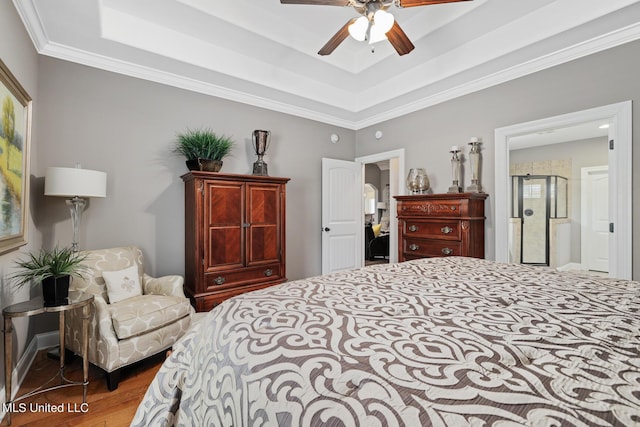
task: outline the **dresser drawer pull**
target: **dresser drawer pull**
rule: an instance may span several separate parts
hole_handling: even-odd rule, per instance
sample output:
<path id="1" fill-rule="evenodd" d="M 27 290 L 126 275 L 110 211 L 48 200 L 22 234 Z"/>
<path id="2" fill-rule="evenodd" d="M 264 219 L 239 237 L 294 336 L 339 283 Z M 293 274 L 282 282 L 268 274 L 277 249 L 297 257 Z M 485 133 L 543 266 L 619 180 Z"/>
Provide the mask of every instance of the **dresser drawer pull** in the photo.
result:
<path id="1" fill-rule="evenodd" d="M 218 285 L 223 285 L 221 284 L 225 283 L 225 278 L 220 276 L 219 276 L 214 279 L 214 283 Z"/>
<path id="2" fill-rule="evenodd" d="M 451 210 L 454 211 L 456 210 L 456 206 L 451 206 Z"/>
<path id="3" fill-rule="evenodd" d="M 448 255 L 452 254 L 453 252 L 453 250 L 449 248 L 443 248 L 442 251 L 443 254 Z"/>
<path id="4" fill-rule="evenodd" d="M 415 244 L 411 244 L 410 246 L 409 244 L 409 248 L 411 251 L 415 251 L 419 249 L 419 246 Z"/>
<path id="5" fill-rule="evenodd" d="M 265 276 L 268 277 L 272 276 L 273 272 L 272 269 L 269 268 L 265 270 L 264 273 Z"/>
<path id="6" fill-rule="evenodd" d="M 449 234 L 454 230 L 450 227 L 446 226 L 441 228 L 441 232 L 444 234 Z"/>
<path id="7" fill-rule="evenodd" d="M 408 228 L 408 229 L 410 232 L 414 232 L 418 230 L 418 227 L 415 225 L 410 225 Z"/>

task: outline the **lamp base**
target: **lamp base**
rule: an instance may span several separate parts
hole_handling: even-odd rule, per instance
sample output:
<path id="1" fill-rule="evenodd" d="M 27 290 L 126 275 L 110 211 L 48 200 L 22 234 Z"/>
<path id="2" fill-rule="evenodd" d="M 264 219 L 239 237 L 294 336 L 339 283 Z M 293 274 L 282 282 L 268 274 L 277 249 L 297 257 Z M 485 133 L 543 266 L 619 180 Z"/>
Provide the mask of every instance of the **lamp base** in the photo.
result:
<path id="1" fill-rule="evenodd" d="M 77 196 L 66 200 L 66 204 L 69 206 L 72 222 L 73 234 L 72 247 L 72 251 L 75 253 L 79 251 L 78 237 L 79 233 L 79 229 L 81 221 L 83 211 L 86 205 L 86 200 Z"/>

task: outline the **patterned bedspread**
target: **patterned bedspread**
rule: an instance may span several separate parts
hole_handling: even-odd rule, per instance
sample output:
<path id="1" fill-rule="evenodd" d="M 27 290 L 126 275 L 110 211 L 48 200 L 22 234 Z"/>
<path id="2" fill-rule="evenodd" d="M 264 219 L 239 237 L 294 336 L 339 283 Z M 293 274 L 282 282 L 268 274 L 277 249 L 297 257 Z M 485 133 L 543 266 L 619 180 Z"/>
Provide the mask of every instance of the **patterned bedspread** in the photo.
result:
<path id="1" fill-rule="evenodd" d="M 471 258 L 448 257 L 369 267 L 295 281 L 232 298 L 217 307 L 177 345 L 156 376 L 139 407 L 132 425 L 237 426 L 352 426 L 375 427 L 400 426 L 640 426 L 640 283 L 573 275 L 544 268 L 502 264 Z"/>

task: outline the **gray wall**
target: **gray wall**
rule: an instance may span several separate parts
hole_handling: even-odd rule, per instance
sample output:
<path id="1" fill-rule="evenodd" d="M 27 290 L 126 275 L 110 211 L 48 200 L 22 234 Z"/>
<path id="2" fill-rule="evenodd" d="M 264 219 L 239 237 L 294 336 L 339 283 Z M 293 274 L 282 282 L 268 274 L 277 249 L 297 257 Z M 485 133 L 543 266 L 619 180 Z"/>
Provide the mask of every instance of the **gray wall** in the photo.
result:
<path id="1" fill-rule="evenodd" d="M 453 145 L 465 145 L 464 154 L 468 153 L 467 141 L 474 135 L 483 139 L 482 151 L 483 159 L 482 182 L 484 189 L 489 195 L 486 206 L 486 255 L 490 260 L 495 258 L 494 191 L 494 130 L 498 128 L 600 106 L 631 100 L 636 104 L 633 113 L 633 148 L 638 147 L 640 140 L 640 111 L 637 107 L 640 96 L 640 42 L 636 41 L 458 98 L 358 131 L 356 141 L 356 155 L 361 156 L 404 147 L 406 151 L 406 169 L 425 166 L 434 192 L 446 192 L 451 180 L 449 148 Z M 640 215 L 634 215 L 633 226 L 633 278 L 640 278 Z M 633 175 L 633 212 L 640 212 L 640 189 L 638 174 Z M 640 150 L 633 149 L 633 169 L 640 167 Z M 379 142 L 374 136 L 376 130 L 382 130 L 384 137 Z M 464 179 L 465 186 L 469 185 L 470 178 L 466 172 Z M 468 160 L 463 165 L 468 170 Z"/>
<path id="2" fill-rule="evenodd" d="M 287 275 L 290 280 L 319 274 L 321 270 L 321 157 L 353 160 L 355 132 L 309 120 L 183 90 L 46 57 L 41 57 L 39 86 L 41 95 L 39 125 L 46 140 L 39 154 L 39 167 L 33 172 L 41 178 L 47 166 L 72 166 L 78 161 L 86 168 L 105 171 L 107 175 L 107 198 L 92 199 L 83 217 L 80 238 L 80 248 L 99 248 L 130 244 L 140 245 L 145 253 L 147 272 L 157 275 L 184 272 L 184 193 L 181 175 L 187 172 L 184 160 L 170 152 L 176 133 L 185 129 L 205 126 L 234 138 L 237 143 L 230 158 L 224 158 L 223 173 L 251 173 L 253 163 L 256 159 L 250 139 L 253 129 L 267 129 L 272 131 L 271 145 L 265 157 L 270 175 L 292 178 L 287 187 Z M 45 246 L 69 244 L 71 239 L 69 212 L 63 201 L 58 198 L 39 196 L 45 214 L 37 216 L 36 225 L 42 234 Z M 340 142 L 332 145 L 330 138 L 331 133 L 340 134 Z"/>

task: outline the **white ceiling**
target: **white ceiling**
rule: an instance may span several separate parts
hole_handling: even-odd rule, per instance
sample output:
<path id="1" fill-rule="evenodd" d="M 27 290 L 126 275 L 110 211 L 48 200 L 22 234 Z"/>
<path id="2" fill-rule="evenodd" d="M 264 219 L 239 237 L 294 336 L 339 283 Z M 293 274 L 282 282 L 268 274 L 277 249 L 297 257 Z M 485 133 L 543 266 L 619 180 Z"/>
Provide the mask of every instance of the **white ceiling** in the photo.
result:
<path id="1" fill-rule="evenodd" d="M 321 57 L 316 53 L 336 31 L 357 13 L 350 7 L 303 5 L 283 5 L 277 0 L 13 0 L 38 52 L 58 58 L 353 129 L 358 129 L 555 65 L 640 38 L 640 0 L 483 0 L 400 9 L 395 7 L 389 9 L 417 48 L 401 58 L 387 41 L 372 46 L 348 38 L 329 56 Z"/>

